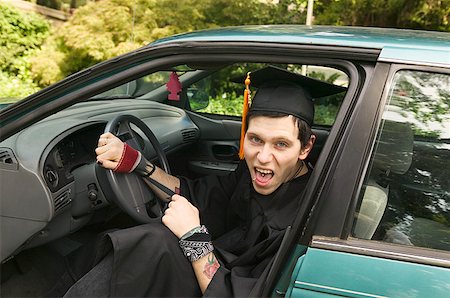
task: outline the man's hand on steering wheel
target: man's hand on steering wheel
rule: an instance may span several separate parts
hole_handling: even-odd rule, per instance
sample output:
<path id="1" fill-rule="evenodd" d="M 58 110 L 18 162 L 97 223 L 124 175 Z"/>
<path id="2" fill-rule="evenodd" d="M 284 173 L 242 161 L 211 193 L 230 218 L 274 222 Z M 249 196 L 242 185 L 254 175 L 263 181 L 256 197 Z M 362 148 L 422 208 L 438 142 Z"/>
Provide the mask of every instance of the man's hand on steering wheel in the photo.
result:
<path id="1" fill-rule="evenodd" d="M 114 170 L 118 165 L 121 158 L 123 154 L 124 148 L 124 143 L 118 138 L 108 131 L 107 133 L 102 134 L 99 138 L 98 142 L 98 146 L 95 150 L 97 157 L 97 162 L 103 167 L 107 169 Z"/>
<path id="2" fill-rule="evenodd" d="M 178 195 L 174 195 L 162 219 L 163 224 L 165 225 L 179 238 L 192 229 L 200 225 L 200 221 L 198 209 L 196 208 L 183 197 Z M 97 155 L 97 162 L 105 168 L 115 171 L 120 168 L 124 160 L 131 159 L 135 162 L 136 151 L 129 146 L 127 151 L 127 145 L 111 133 L 107 132 L 100 136 L 98 142 L 98 146 L 95 151 Z"/>
<path id="3" fill-rule="evenodd" d="M 155 135 L 147 125 L 138 118 L 132 115 L 118 115 L 106 124 L 104 133 L 100 136 L 96 150 L 98 166 L 95 167 L 96 176 L 102 190 L 110 201 L 114 203 L 138 222 L 145 223 L 161 220 L 165 207 L 165 203 L 155 199 L 155 195 L 163 200 L 168 197 L 164 193 L 173 193 L 179 185 L 179 179 L 170 175 L 170 167 L 164 151 Z M 160 168 L 155 167 L 147 158 L 158 159 Z M 138 134 L 137 129 L 142 132 L 143 136 Z"/>

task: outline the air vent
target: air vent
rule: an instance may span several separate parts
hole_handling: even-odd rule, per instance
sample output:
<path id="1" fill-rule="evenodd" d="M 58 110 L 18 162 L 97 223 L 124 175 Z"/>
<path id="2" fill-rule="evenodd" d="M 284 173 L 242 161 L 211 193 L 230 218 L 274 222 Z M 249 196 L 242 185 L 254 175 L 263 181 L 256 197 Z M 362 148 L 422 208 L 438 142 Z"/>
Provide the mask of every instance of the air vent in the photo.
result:
<path id="1" fill-rule="evenodd" d="M 69 189 L 56 196 L 54 200 L 55 212 L 56 213 L 66 206 L 71 202 L 71 190 Z"/>
<path id="2" fill-rule="evenodd" d="M 7 148 L 0 148 L 0 167 L 1 169 L 12 170 L 18 170 L 18 163 L 11 149 Z"/>
<path id="3" fill-rule="evenodd" d="M 192 142 L 194 142 L 197 138 L 198 133 L 196 129 L 184 129 L 186 130 L 182 130 L 181 132 L 183 140 L 183 142 L 187 143 Z"/>

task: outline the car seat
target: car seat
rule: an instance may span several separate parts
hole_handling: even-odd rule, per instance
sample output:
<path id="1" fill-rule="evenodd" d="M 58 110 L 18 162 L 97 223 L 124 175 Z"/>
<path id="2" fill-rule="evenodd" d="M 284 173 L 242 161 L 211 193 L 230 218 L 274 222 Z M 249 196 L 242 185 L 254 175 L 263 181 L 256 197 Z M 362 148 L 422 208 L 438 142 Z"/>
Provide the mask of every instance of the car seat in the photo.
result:
<path id="1" fill-rule="evenodd" d="M 392 173 L 399 174 L 403 174 L 407 172 L 412 162 L 413 148 L 413 133 L 409 123 L 384 119 L 381 128 L 381 133 L 375 145 L 375 149 L 370 173 L 364 185 L 362 198 L 359 210 L 356 215 L 356 220 L 353 231 L 353 236 L 362 239 L 371 239 L 379 225 L 387 205 L 389 190 L 389 175 Z"/>

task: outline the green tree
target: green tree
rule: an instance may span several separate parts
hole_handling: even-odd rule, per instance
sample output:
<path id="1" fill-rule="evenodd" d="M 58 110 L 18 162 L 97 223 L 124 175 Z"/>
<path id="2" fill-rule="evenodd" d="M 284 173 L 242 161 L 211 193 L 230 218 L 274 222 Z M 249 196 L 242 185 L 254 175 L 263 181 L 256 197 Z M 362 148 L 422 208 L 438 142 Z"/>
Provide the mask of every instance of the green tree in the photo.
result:
<path id="1" fill-rule="evenodd" d="M 315 2 L 315 24 L 363 26 L 392 27 L 400 28 L 421 29 L 429 30 L 450 31 L 450 22 L 449 18 L 450 12 L 450 0 L 321 0 Z"/>
<path id="2" fill-rule="evenodd" d="M 33 82 L 31 78 L 29 59 L 33 54 L 42 44 L 48 35 L 50 26 L 43 18 L 33 13 L 23 13 L 7 5 L 0 3 L 0 97 L 22 97 L 35 91 L 39 88 Z"/>
<path id="3" fill-rule="evenodd" d="M 60 0 L 36 0 L 36 4 L 48 7 L 54 9 L 60 9 L 62 1 Z"/>
<path id="4" fill-rule="evenodd" d="M 101 0 L 103 1 L 91 2 L 76 10 L 72 18 L 57 31 L 41 52 L 33 61 L 33 73 L 40 86 L 45 86 L 63 77 L 99 62 L 130 51 L 162 37 L 178 33 L 221 26 L 270 23 L 274 21 L 275 5 L 257 0 L 242 1 L 238 0 L 206 0 L 202 1 L 194 0 Z M 48 59 L 50 53 L 59 53 L 56 63 Z M 49 75 L 45 70 L 51 67 L 55 71 Z"/>
<path id="5" fill-rule="evenodd" d="M 279 0 L 277 4 L 272 1 L 250 0 L 246 1 L 238 0 L 101 0 L 97 1 L 88 1 L 87 4 L 77 9 L 69 21 L 55 32 L 32 62 L 33 77 L 40 87 L 44 87 L 68 75 L 99 62 L 140 47 L 162 37 L 183 32 L 216 27 L 251 24 L 304 24 L 306 17 L 307 0 Z M 450 31 L 448 17 L 450 10 L 449 0 L 316 0 L 314 6 L 315 24 L 348 25 L 392 27 Z M 70 0 L 63 0 L 64 4 Z"/>

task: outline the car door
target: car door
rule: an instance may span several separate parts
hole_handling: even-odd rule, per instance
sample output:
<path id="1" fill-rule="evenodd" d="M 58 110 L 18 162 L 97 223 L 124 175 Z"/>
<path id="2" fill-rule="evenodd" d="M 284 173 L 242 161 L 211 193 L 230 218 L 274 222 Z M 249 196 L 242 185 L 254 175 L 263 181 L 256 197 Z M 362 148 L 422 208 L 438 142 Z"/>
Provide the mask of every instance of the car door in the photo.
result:
<path id="1" fill-rule="evenodd" d="M 295 257 L 291 256 L 290 266 L 293 270 L 288 281 L 279 279 L 273 295 L 283 295 L 290 297 L 450 297 L 450 110 L 448 105 L 450 96 L 450 72 L 443 68 L 379 64 L 370 88 L 359 99 L 360 109 L 356 108 L 347 130 L 348 134 L 338 146 L 336 162 L 331 165 L 331 169 L 307 226 L 300 234 Z M 382 96 L 378 97 L 376 90 L 383 90 L 384 73 L 388 75 Z M 285 294 L 283 288 L 283 282 L 290 284 Z M 289 265 L 284 268 L 290 272 Z"/>

